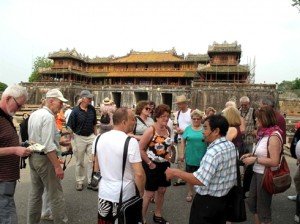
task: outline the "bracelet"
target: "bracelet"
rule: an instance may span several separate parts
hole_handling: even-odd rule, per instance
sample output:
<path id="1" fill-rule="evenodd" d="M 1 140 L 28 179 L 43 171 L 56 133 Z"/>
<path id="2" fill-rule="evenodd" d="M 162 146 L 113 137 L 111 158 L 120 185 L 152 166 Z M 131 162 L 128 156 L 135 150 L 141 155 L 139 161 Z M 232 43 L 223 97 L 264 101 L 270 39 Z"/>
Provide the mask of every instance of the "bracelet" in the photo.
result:
<path id="1" fill-rule="evenodd" d="M 147 163 L 147 164 L 149 167 L 152 163 L 151 159 L 150 162 Z"/>

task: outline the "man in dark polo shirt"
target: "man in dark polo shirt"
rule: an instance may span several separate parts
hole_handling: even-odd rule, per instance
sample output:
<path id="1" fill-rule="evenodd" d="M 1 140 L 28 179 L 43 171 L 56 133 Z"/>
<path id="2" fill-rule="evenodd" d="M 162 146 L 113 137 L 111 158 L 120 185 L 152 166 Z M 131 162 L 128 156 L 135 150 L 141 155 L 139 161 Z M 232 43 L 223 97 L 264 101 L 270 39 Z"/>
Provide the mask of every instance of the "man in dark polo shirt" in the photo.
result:
<path id="1" fill-rule="evenodd" d="M 83 183 L 85 179 L 85 171 L 84 158 L 86 153 L 88 158 L 87 173 L 87 180 L 88 184 L 87 189 L 93 189 L 90 184 L 91 180 L 93 159 L 92 148 L 92 144 L 94 139 L 97 133 L 96 125 L 97 121 L 95 108 L 91 104 L 94 95 L 87 90 L 83 90 L 80 94 L 81 101 L 79 105 L 75 107 L 71 113 L 68 121 L 67 126 L 71 128 L 74 134 L 74 137 L 72 141 L 72 145 L 75 157 L 76 157 L 76 167 L 75 171 L 76 183 L 76 190 L 79 191 L 83 190 Z"/>
<path id="2" fill-rule="evenodd" d="M 0 223 L 14 224 L 18 223 L 14 199 L 15 188 L 16 186 L 16 182 L 20 177 L 19 165 L 20 157 L 27 156 L 30 154 L 30 150 L 20 146 L 19 137 L 15 128 L 12 121 L 12 117 L 22 106 L 26 101 L 28 96 L 27 92 L 25 88 L 19 85 L 13 85 L 6 88 L 2 95 L 0 103 L 0 172 Z"/>

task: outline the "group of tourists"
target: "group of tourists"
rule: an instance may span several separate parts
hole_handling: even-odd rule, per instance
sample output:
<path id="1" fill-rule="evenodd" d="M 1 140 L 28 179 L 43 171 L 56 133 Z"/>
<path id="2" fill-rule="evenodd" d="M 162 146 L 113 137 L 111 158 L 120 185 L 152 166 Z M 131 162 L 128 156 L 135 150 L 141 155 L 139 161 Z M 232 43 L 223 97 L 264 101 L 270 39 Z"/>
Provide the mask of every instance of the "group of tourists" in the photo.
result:
<path id="1" fill-rule="evenodd" d="M 144 224 L 148 219 L 148 207 L 151 202 L 155 203 L 155 209 L 152 218 L 154 222 L 164 224 L 169 223 L 163 213 L 164 199 L 166 191 L 174 178 L 173 186 L 186 185 L 186 202 L 192 203 L 189 224 L 208 223 L 226 223 L 227 194 L 237 182 L 237 154 L 244 174 L 244 191 L 249 211 L 254 215 L 255 223 L 272 223 L 271 207 L 272 197 L 261 185 L 265 167 L 274 167 L 278 165 L 285 140 L 285 120 L 275 108 L 275 100 L 268 98 L 261 99 L 258 110 L 251 107 L 250 99 L 246 96 L 240 98 L 238 108 L 234 101 L 228 101 L 223 111 L 218 112 L 212 107 L 205 108 L 205 112 L 190 108 L 190 101 L 183 95 L 176 97 L 177 111 L 173 113 L 168 105 L 162 104 L 156 106 L 154 102 L 140 100 L 134 109 L 123 107 L 117 108 L 109 98 L 104 99 L 98 112 L 91 103 L 94 96 L 87 90 L 81 91 L 79 104 L 67 112 L 63 121 L 71 132 L 70 138 L 65 136 L 57 124 L 58 115 L 67 101 L 58 89 L 51 89 L 46 94 L 43 107 L 30 114 L 27 125 L 29 142 L 35 142 L 45 147 L 42 151 L 36 152 L 20 145 L 18 134 L 12 122 L 12 117 L 26 102 L 28 95 L 24 87 L 17 85 L 11 85 L 3 92 L 0 105 L 0 223 L 18 223 L 14 201 L 15 183 L 20 177 L 19 165 L 20 157 L 29 156 L 29 161 L 32 187 L 29 195 L 27 219 L 27 224 L 38 224 L 41 218 L 51 220 L 55 223 L 67 223 L 66 206 L 61 181 L 64 177 L 64 171 L 59 159 L 63 147 L 72 148 L 76 159 L 75 172 L 75 189 L 82 192 L 85 188 L 98 191 L 98 224 L 114 224 L 118 217 L 119 203 L 126 201 L 136 195 L 142 196 L 143 202 L 141 212 Z M 100 171 L 101 177 L 98 185 L 93 185 L 93 175 Z M 128 148 L 124 166 L 124 174 L 122 174 L 124 148 Z M 98 123 L 97 114 L 100 114 L 100 129 Z M 250 166 L 251 175 L 245 175 Z M 42 208 L 43 203 L 46 208 Z"/>

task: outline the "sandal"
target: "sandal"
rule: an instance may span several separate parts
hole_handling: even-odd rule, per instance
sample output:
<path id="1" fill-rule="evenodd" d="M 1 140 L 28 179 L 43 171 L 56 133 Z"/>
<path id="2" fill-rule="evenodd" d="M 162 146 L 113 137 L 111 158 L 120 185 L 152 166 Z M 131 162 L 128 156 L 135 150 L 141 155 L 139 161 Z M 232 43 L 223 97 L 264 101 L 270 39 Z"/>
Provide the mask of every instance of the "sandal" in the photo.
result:
<path id="1" fill-rule="evenodd" d="M 174 181 L 173 186 L 178 186 L 185 185 L 187 183 L 183 181 L 178 181 L 180 182 L 175 182 Z"/>
<path id="2" fill-rule="evenodd" d="M 151 203 L 155 203 L 155 198 L 153 196 L 150 200 Z"/>
<path id="3" fill-rule="evenodd" d="M 187 195 L 186 200 L 187 202 L 191 202 L 193 199 L 193 195 Z"/>
<path id="4" fill-rule="evenodd" d="M 153 221 L 156 223 L 163 224 L 169 224 L 168 220 L 167 222 L 163 217 L 156 216 L 154 213 L 153 217 Z"/>

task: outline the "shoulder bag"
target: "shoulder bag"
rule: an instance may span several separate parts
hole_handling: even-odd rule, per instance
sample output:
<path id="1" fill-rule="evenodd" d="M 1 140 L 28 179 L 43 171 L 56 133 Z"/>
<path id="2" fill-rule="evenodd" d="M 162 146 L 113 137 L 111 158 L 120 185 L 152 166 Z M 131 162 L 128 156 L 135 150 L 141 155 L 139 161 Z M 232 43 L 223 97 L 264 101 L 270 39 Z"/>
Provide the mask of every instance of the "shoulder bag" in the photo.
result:
<path id="1" fill-rule="evenodd" d="M 95 163 L 95 159 L 97 158 L 94 158 L 93 163 L 92 173 L 91 178 L 91 183 L 90 183 L 93 188 L 97 188 L 100 180 L 101 180 L 101 176 L 100 171 L 96 172 L 94 171 Z M 97 149 L 96 151 L 97 147 L 98 141 L 101 135 L 102 134 L 99 134 L 96 139 L 95 142 L 94 157 L 96 157 L 97 155 Z"/>
<path id="2" fill-rule="evenodd" d="M 241 180 L 240 171 L 238 163 L 238 158 L 237 149 L 236 151 L 236 159 L 237 179 L 237 185 L 232 187 L 228 194 L 227 195 L 227 200 L 226 213 L 227 217 L 226 221 L 235 222 L 243 222 L 247 220 L 245 204 L 244 199 L 244 193 L 243 188 L 241 185 Z"/>
<path id="3" fill-rule="evenodd" d="M 279 165 L 276 167 L 265 167 L 264 175 L 263 178 L 262 182 L 262 186 L 268 193 L 273 194 L 281 193 L 287 190 L 291 185 L 291 180 L 290 171 L 282 150 L 281 152 L 281 156 Z M 267 146 L 268 146 L 270 137 L 276 135 L 271 135 L 268 140 Z M 282 139 L 278 136 L 280 140 L 282 145 Z M 270 155 L 268 150 L 268 158 L 270 158 Z"/>
<path id="4" fill-rule="evenodd" d="M 117 209 L 117 216 L 118 224 L 137 224 L 142 223 L 143 220 L 142 215 L 142 209 L 143 199 L 139 196 L 139 192 L 135 184 L 136 191 L 136 195 L 124 202 L 122 201 L 123 193 L 123 181 L 126 162 L 128 149 L 128 145 L 131 138 L 132 137 L 127 137 L 126 141 L 125 142 L 123 155 L 122 174 L 122 181 L 120 193 L 119 203 Z"/>

